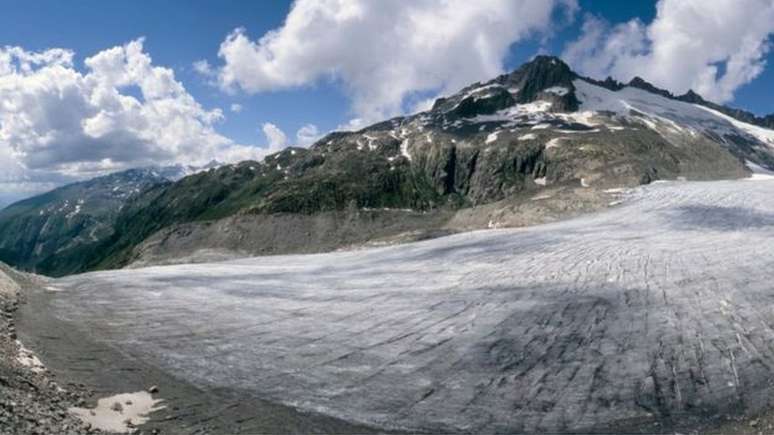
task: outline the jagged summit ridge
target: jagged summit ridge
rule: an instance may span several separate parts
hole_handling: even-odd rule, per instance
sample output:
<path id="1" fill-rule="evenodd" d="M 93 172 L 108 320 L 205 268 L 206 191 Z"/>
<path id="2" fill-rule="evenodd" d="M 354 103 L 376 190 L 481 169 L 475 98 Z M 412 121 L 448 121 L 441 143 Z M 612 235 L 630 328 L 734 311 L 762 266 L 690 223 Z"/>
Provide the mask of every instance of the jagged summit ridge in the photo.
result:
<path id="1" fill-rule="evenodd" d="M 535 59 L 510 73 L 502 75 L 488 82 L 474 84 L 449 97 L 441 98 L 436 101 L 431 112 L 454 112 L 462 117 L 489 114 L 518 104 L 528 104 L 539 100 L 552 102 L 551 110 L 560 111 L 576 111 L 578 103 L 573 94 L 574 88 L 572 82 L 577 76 L 566 63 L 555 57 L 549 56 L 537 56 Z"/>
<path id="2" fill-rule="evenodd" d="M 556 110 L 563 111 L 571 111 L 577 109 L 577 101 L 574 97 L 574 87 L 572 81 L 578 76 L 561 59 L 551 56 L 538 56 L 513 72 L 495 79 L 495 81 L 500 81 L 509 86 L 514 86 L 518 88 L 517 99 L 518 103 L 531 103 L 540 99 L 548 99 L 552 101 Z"/>
<path id="3" fill-rule="evenodd" d="M 691 89 L 681 95 L 676 95 L 665 89 L 656 86 L 639 76 L 635 76 L 627 83 L 620 82 L 609 76 L 603 81 L 577 74 L 561 59 L 555 56 L 539 55 L 512 72 L 500 76 L 488 82 L 474 84 L 463 89 L 457 94 L 438 99 L 432 110 L 444 110 L 461 103 L 463 115 L 472 113 L 470 106 L 472 101 L 460 101 L 460 98 L 476 98 L 479 91 L 488 90 L 489 107 L 478 113 L 490 112 L 509 107 L 514 104 L 526 104 L 540 100 L 553 102 L 550 111 L 573 111 L 578 109 L 578 101 L 574 94 L 573 80 L 581 79 L 612 91 L 618 91 L 628 87 L 635 88 L 670 99 L 705 106 L 741 121 L 766 128 L 774 128 L 774 114 L 760 117 L 743 110 L 717 104 L 707 100 Z M 547 90 L 563 92 L 561 95 L 547 95 Z"/>

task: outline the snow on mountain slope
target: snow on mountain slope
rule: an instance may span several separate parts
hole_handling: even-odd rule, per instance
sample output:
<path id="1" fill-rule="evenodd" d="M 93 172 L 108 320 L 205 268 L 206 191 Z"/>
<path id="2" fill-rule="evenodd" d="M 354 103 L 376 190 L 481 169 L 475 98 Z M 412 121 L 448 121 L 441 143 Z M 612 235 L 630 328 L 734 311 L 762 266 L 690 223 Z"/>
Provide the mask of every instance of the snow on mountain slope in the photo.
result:
<path id="1" fill-rule="evenodd" d="M 699 130 L 709 127 L 717 127 L 725 124 L 730 130 L 732 126 L 692 104 L 670 99 L 639 89 L 631 87 L 626 87 L 618 91 L 613 91 L 593 84 L 581 79 L 576 79 L 573 83 L 576 88 L 576 94 L 581 104 L 580 111 L 611 112 L 622 116 L 638 118 L 651 118 L 651 123 L 653 120 L 664 122 L 678 129 L 691 128 Z"/>
<path id="2" fill-rule="evenodd" d="M 699 105 L 695 105 L 700 109 L 708 112 L 719 118 L 725 120 L 736 128 L 745 132 L 771 147 L 774 148 L 774 130 L 769 129 L 743 122 L 710 108 Z"/>
<path id="3" fill-rule="evenodd" d="M 619 90 L 612 90 L 576 76 L 568 84 L 560 85 L 554 84 L 534 93 L 533 98 L 525 101 L 511 100 L 522 95 L 525 83 L 513 84 L 523 76 L 516 72 L 489 82 L 469 87 L 456 94 L 440 100 L 430 112 L 418 114 L 422 127 L 426 128 L 434 122 L 441 122 L 444 130 L 480 125 L 480 131 L 489 131 L 484 144 L 490 144 L 501 130 L 508 129 L 513 132 L 519 129 L 552 130 L 560 134 L 597 132 L 599 128 L 612 132 L 635 128 L 639 125 L 654 131 L 676 144 L 702 137 L 726 146 L 736 156 L 766 167 L 774 167 L 774 131 L 738 120 L 706 106 L 686 102 L 634 86 L 625 86 Z M 579 104 L 576 110 L 569 109 L 565 101 L 556 101 L 556 97 L 576 97 Z M 469 107 L 475 103 L 500 109 L 477 114 Z M 459 108 L 466 103 L 467 110 L 459 114 Z M 561 68 L 556 60 L 551 68 Z M 548 76 L 559 74 L 553 71 Z"/>
<path id="4" fill-rule="evenodd" d="M 751 180 L 765 180 L 774 179 L 774 171 L 764 168 L 750 161 L 746 161 L 746 166 L 750 169 L 752 173 Z"/>
<path id="5" fill-rule="evenodd" d="M 710 108 L 697 104 L 693 104 L 669 98 L 640 89 L 628 86 L 618 91 L 613 91 L 577 78 L 573 83 L 576 89 L 576 94 L 580 102 L 580 111 L 603 112 L 610 112 L 622 118 L 636 121 L 654 130 L 665 133 L 686 133 L 692 136 L 704 134 L 729 145 L 739 145 L 740 141 L 770 155 L 774 149 L 774 131 L 740 121 Z"/>

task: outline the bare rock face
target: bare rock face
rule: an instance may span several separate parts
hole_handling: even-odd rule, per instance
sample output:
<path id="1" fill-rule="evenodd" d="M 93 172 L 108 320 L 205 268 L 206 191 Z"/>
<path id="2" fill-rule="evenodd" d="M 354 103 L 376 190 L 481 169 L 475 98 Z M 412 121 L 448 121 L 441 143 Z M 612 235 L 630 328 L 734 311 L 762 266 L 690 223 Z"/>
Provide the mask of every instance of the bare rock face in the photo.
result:
<path id="1" fill-rule="evenodd" d="M 512 89 L 518 89 L 517 96 L 517 102 L 521 104 L 530 103 L 540 100 L 552 102 L 552 110 L 562 112 L 570 112 L 578 109 L 579 103 L 574 93 L 574 87 L 572 81 L 578 77 L 564 62 L 557 58 L 549 56 L 539 56 L 512 73 L 500 78 L 500 82 Z"/>
<path id="2" fill-rule="evenodd" d="M 457 100 L 450 101 L 442 99 L 438 100 L 435 104 L 434 110 L 441 110 L 453 103 L 455 104 L 449 108 L 449 114 L 460 118 L 473 117 L 479 115 L 489 115 L 495 113 L 500 110 L 513 106 L 516 102 L 510 92 L 500 86 L 489 91 L 484 95 L 478 95 L 474 92 L 468 95 L 464 95 Z"/>
<path id="3" fill-rule="evenodd" d="M 568 112 L 578 109 L 578 101 L 573 92 L 574 88 L 572 82 L 577 76 L 566 64 L 557 58 L 548 56 L 538 56 L 532 61 L 511 73 L 500 76 L 485 84 L 477 83 L 463 89 L 458 94 L 436 100 L 431 112 L 444 112 L 452 116 L 467 118 L 479 115 L 489 115 L 517 104 L 531 103 L 539 100 L 552 102 L 551 111 Z"/>

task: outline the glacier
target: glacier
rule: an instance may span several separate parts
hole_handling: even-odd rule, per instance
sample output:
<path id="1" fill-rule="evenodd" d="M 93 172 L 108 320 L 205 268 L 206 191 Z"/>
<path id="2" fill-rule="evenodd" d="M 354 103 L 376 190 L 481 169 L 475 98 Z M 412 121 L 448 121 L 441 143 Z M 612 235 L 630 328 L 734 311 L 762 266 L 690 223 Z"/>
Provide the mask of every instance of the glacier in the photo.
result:
<path id="1" fill-rule="evenodd" d="M 211 388 L 247 390 L 259 398 L 391 430 L 460 432 L 577 431 L 674 421 L 692 421 L 732 411 L 759 409 L 769 405 L 774 367 L 774 286 L 770 277 L 774 258 L 774 180 L 764 177 L 742 180 L 703 182 L 664 182 L 615 192 L 619 204 L 605 211 L 530 228 L 475 231 L 411 244 L 325 254 L 260 257 L 216 263 L 95 272 L 47 282 L 57 317 L 92 331 L 94 338 L 207 390 Z"/>

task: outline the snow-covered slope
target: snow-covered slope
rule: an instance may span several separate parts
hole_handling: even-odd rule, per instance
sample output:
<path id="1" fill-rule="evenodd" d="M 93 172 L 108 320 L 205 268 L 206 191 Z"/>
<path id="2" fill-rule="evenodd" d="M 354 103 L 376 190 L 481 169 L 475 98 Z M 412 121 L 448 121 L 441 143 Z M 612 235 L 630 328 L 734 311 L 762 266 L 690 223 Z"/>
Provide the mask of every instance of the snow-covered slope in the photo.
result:
<path id="1" fill-rule="evenodd" d="M 467 98 L 477 103 L 503 95 L 506 91 L 511 96 L 519 95 L 519 88 L 509 87 L 508 83 L 485 83 L 462 91 L 460 95 L 449 97 L 447 103 L 438 106 L 444 109 L 443 129 L 474 127 L 489 132 L 484 143 L 489 144 L 495 142 L 500 132 L 507 131 L 513 133 L 527 129 L 564 134 L 593 133 L 603 130 L 609 132 L 618 132 L 626 130 L 649 129 L 678 147 L 683 143 L 703 139 L 720 144 L 735 156 L 745 161 L 751 161 L 760 166 L 774 168 L 774 131 L 738 120 L 704 105 L 690 103 L 632 86 L 625 86 L 618 90 L 611 90 L 580 77 L 572 79 L 572 91 L 564 86 L 552 86 L 545 89 L 534 100 L 522 103 L 515 102 L 491 113 L 454 117 L 449 117 Z M 551 97 L 556 95 L 561 96 L 573 95 L 579 103 L 576 110 L 562 110 Z M 419 115 L 425 126 L 432 123 L 433 113 Z M 544 142 L 548 148 L 556 138 L 550 138 Z"/>
<path id="2" fill-rule="evenodd" d="M 749 135 L 766 144 L 770 147 L 774 148 L 774 130 L 765 128 L 747 123 L 733 118 L 714 109 L 699 105 L 695 106 L 712 114 L 716 117 L 726 121 L 739 130 L 743 131 Z"/>
<path id="3" fill-rule="evenodd" d="M 706 134 L 713 138 L 718 138 L 733 146 L 741 137 L 755 146 L 774 149 L 774 131 L 743 122 L 710 108 L 697 104 L 692 104 L 672 99 L 637 88 L 627 87 L 617 91 L 609 90 L 581 79 L 573 81 L 576 89 L 576 94 L 581 103 L 580 111 L 610 112 L 626 119 L 637 121 L 658 131 L 672 131 L 676 133 L 687 133 L 691 135 Z M 768 153 L 772 150 L 762 150 Z"/>
<path id="4" fill-rule="evenodd" d="M 719 119 L 694 105 L 671 99 L 639 89 L 631 87 L 626 87 L 616 92 L 588 82 L 582 79 L 577 79 L 573 81 L 576 90 L 576 94 L 581 103 L 580 110 L 588 110 L 598 112 L 611 112 L 618 115 L 643 119 L 661 121 L 673 125 L 677 128 L 691 128 L 702 129 L 706 127 L 717 127 Z"/>

